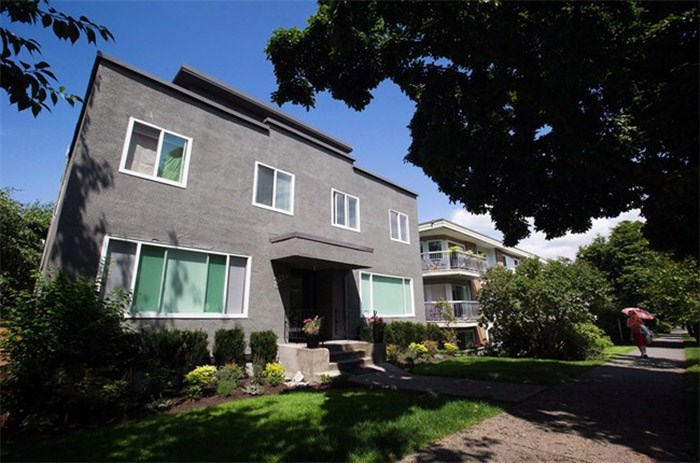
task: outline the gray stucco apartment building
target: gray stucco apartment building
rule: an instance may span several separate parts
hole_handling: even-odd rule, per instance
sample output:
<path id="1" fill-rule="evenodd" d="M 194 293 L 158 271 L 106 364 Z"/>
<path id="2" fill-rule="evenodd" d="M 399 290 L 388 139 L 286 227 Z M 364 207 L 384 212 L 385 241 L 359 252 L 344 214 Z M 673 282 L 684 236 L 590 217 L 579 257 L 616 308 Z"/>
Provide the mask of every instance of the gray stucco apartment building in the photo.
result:
<path id="1" fill-rule="evenodd" d="M 135 323 L 167 328 L 206 330 L 211 340 L 216 329 L 238 326 L 248 333 L 266 328 L 274 331 L 282 342 L 301 341 L 301 321 L 312 314 L 324 317 L 324 339 L 354 339 L 363 315 L 376 311 L 387 320 L 425 321 L 415 193 L 354 165 L 350 146 L 185 65 L 171 83 L 98 53 L 73 141 L 42 262 L 43 271 L 99 277 L 105 293 L 121 288 L 134 294 L 129 316 Z"/>

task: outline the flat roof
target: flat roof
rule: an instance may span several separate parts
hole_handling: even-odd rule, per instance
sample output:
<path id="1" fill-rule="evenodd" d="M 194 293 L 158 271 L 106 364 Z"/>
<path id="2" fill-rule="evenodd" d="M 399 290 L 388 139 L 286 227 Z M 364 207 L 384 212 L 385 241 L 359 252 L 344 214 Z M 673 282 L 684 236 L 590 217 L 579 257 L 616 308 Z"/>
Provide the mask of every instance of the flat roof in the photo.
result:
<path id="1" fill-rule="evenodd" d="M 167 81 L 109 55 L 98 51 L 83 101 L 87 101 L 96 76 L 97 69 L 101 61 L 111 63 L 139 76 L 147 79 L 235 117 L 249 124 L 268 130 L 272 124 L 312 141 L 316 144 L 348 159 L 353 165 L 354 171 L 371 177 L 377 181 L 417 197 L 417 193 L 383 177 L 355 165 L 355 159 L 347 153 L 352 152 L 352 147 L 336 138 L 310 126 L 287 114 L 190 66 L 183 64 L 172 82 Z M 75 129 L 69 153 L 73 152 L 86 107 L 83 103 L 78 123 Z M 237 107 L 241 107 L 243 111 L 238 111 L 227 105 L 214 100 L 202 91 Z"/>
<path id="2" fill-rule="evenodd" d="M 446 228 L 467 236 L 478 239 L 483 242 L 507 251 L 508 252 L 525 257 L 533 257 L 542 259 L 540 256 L 518 248 L 505 246 L 501 241 L 445 219 L 442 218 L 419 223 L 419 232 L 441 228 Z"/>

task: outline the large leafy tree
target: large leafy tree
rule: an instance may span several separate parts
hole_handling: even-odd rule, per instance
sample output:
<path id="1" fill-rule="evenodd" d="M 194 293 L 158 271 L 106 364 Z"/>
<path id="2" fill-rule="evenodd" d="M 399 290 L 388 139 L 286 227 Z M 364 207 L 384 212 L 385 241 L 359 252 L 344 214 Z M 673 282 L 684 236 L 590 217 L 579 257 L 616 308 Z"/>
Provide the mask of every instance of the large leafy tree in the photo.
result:
<path id="1" fill-rule="evenodd" d="M 35 274 L 39 269 L 41 255 L 50 224 L 52 212 L 52 205 L 37 202 L 30 204 L 23 204 L 12 198 L 12 189 L 2 188 L 0 192 L 0 238 L 2 242 L 0 246 L 0 294 L 8 290 L 33 290 L 35 282 Z"/>
<path id="2" fill-rule="evenodd" d="M 598 237 L 590 244 L 581 248 L 577 254 L 578 261 L 585 262 L 595 267 L 603 273 L 612 286 L 615 305 L 619 308 L 634 306 L 641 306 L 650 310 L 661 320 L 676 325 L 686 326 L 696 335 L 700 324 L 700 274 L 697 261 L 690 257 L 678 259 L 668 254 L 651 249 L 643 233 L 645 225 L 640 222 L 624 221 L 613 228 L 608 238 Z"/>
<path id="3" fill-rule="evenodd" d="M 91 43 L 95 44 L 99 36 L 106 41 L 113 40 L 113 36 L 107 28 L 94 23 L 84 16 L 77 18 L 61 13 L 51 6 L 48 0 L 1 0 L 0 5 L 0 17 L 2 21 L 0 32 L 3 48 L 0 57 L 0 87 L 7 93 L 10 103 L 16 106 L 19 111 L 30 109 L 36 117 L 43 109 L 50 110 L 49 101 L 54 105 L 62 98 L 72 106 L 82 99 L 76 95 L 66 93 L 64 87 L 55 88 L 54 84 L 57 80 L 49 63 L 40 59 L 41 45 L 34 39 L 20 36 L 13 31 L 13 24 L 41 25 L 45 28 L 50 28 L 57 38 L 75 43 L 83 36 Z"/>
<path id="4" fill-rule="evenodd" d="M 530 234 L 529 219 L 550 238 L 589 229 L 593 218 L 608 217 L 638 207 L 648 222 L 644 232 L 654 247 L 691 255 L 698 253 L 698 5 L 693 2 L 382 2 L 322 1 L 305 29 L 277 29 L 265 49 L 274 66 L 278 87 L 272 99 L 279 104 L 290 102 L 312 107 L 317 92 L 325 91 L 358 111 L 370 104 L 373 89 L 389 78 L 417 105 L 410 127 L 413 140 L 405 159 L 423 169 L 449 198 L 475 213 L 489 213 L 509 246 Z"/>

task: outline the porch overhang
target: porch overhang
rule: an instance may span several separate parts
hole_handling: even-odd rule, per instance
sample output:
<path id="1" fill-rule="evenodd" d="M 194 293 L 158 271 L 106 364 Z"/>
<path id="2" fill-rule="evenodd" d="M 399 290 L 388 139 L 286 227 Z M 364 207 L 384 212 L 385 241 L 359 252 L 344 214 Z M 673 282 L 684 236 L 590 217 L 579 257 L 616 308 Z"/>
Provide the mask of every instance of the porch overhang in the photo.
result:
<path id="1" fill-rule="evenodd" d="M 373 248 L 335 240 L 300 232 L 292 232 L 281 235 L 270 236 L 271 250 L 271 260 L 274 261 L 287 263 L 296 267 L 320 270 L 325 269 L 344 269 L 348 270 L 370 268 L 373 252 Z"/>

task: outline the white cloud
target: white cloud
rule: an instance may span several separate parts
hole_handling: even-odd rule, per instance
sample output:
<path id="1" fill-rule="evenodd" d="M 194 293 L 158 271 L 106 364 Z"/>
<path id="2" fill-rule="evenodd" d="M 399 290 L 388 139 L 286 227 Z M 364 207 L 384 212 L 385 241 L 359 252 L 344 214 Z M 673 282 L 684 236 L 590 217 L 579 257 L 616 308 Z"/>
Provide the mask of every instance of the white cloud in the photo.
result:
<path id="1" fill-rule="evenodd" d="M 568 234 L 562 237 L 546 241 L 544 233 L 538 232 L 533 233 L 527 238 L 518 243 L 517 247 L 545 258 L 567 257 L 574 258 L 580 246 L 589 245 L 597 235 L 608 236 L 611 229 L 620 222 L 626 220 L 632 221 L 636 220 L 645 221 L 640 215 L 640 211 L 635 209 L 621 214 L 613 218 L 594 219 L 588 232 L 577 234 Z M 453 211 L 449 220 L 463 226 L 501 241 L 503 234 L 495 229 L 495 225 L 487 214 L 479 215 L 472 214 L 463 209 L 458 209 Z"/>

